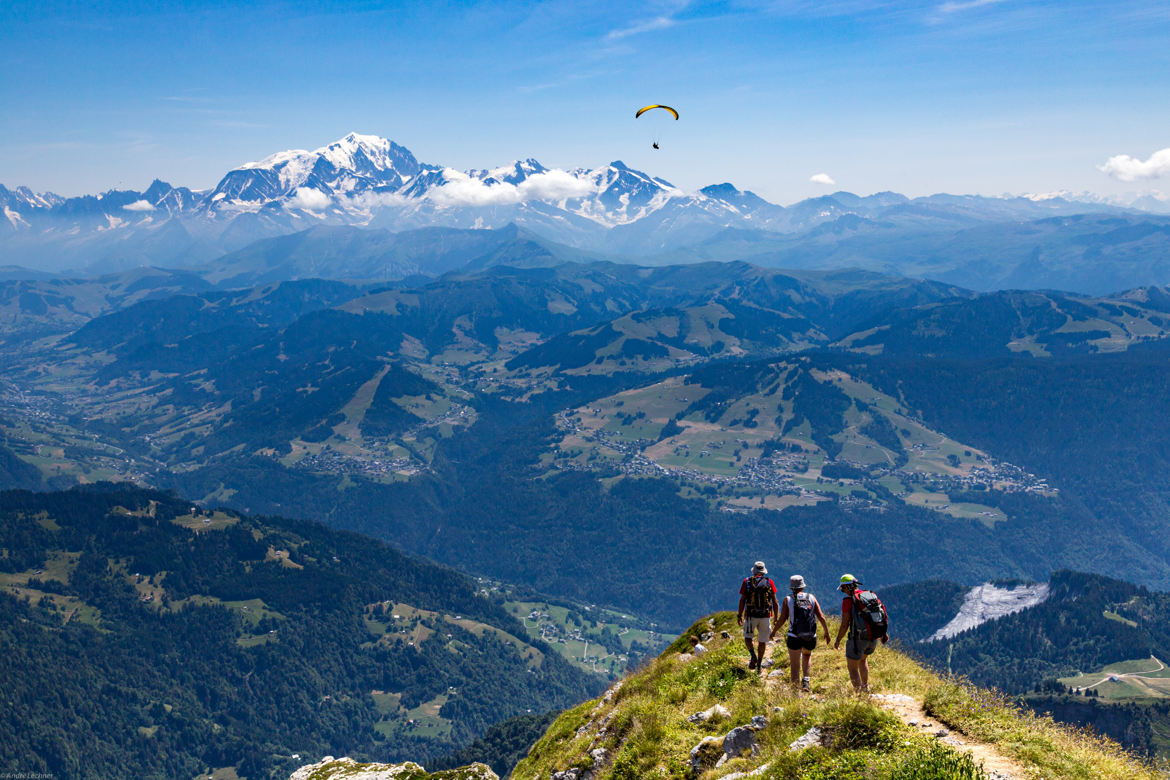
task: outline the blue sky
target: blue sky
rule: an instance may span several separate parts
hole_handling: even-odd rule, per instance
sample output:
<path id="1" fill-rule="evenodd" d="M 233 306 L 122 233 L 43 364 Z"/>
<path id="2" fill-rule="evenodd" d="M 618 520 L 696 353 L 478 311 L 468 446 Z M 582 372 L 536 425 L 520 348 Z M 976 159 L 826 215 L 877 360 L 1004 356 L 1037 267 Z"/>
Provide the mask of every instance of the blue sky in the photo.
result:
<path id="1" fill-rule="evenodd" d="M 274 3 L 203 2 L 35 3 L 7 0 L 0 16 L 0 183 L 69 194 L 144 187 L 155 177 L 196 188 L 211 187 L 229 168 L 282 149 L 320 147 L 352 130 L 386 136 L 408 147 L 422 160 L 462 168 L 494 166 L 530 156 L 551 167 L 592 167 L 618 159 L 690 189 L 725 180 L 781 203 L 834 190 L 1002 194 L 1065 190 L 1113 193 L 1170 188 L 1170 164 L 1139 169 L 1167 176 L 1120 182 L 1097 168 L 1122 153 L 1144 161 L 1170 143 L 1170 5 L 1150 2 L 1029 2 L 1025 0 L 941 0 L 934 2 L 805 2 L 801 0 L 630 4 L 622 2 Z M 632 119 L 635 108 L 654 101 L 675 105 L 683 118 L 662 130 L 660 152 L 649 149 L 654 130 Z M 809 181 L 817 173 L 829 174 L 835 186 Z"/>

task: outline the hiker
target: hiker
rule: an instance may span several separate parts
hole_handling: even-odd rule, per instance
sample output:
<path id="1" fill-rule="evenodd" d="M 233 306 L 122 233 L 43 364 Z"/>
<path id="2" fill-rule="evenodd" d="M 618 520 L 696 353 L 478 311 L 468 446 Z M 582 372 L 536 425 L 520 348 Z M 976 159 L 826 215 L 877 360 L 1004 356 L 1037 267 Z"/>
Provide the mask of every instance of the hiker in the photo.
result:
<path id="1" fill-rule="evenodd" d="M 737 617 L 738 624 L 742 626 L 745 644 L 751 657 L 748 669 L 762 669 L 761 665 L 765 657 L 766 646 L 771 634 L 771 617 L 779 612 L 775 586 L 772 580 L 768 578 L 765 564 L 761 561 L 757 561 L 753 564 L 751 577 L 745 578 L 741 586 Z M 758 647 L 755 641 L 758 634 Z"/>
<path id="2" fill-rule="evenodd" d="M 789 626 L 786 639 L 790 665 L 790 679 L 793 686 L 799 685 L 803 692 L 810 692 L 810 677 L 811 655 L 817 644 L 816 622 L 823 627 L 826 644 L 831 640 L 827 620 L 816 597 L 805 591 L 806 585 L 803 575 L 794 575 L 789 578 L 791 595 L 785 597 L 775 626 L 772 631 L 772 638 L 787 622 Z"/>
<path id="3" fill-rule="evenodd" d="M 840 627 L 834 645 L 835 650 L 840 647 L 841 640 L 848 631 L 846 646 L 846 659 L 852 685 L 857 692 L 869 693 L 868 681 L 869 673 L 868 658 L 876 649 L 879 639 L 883 644 L 888 641 L 887 626 L 888 622 L 884 607 L 873 592 L 862 590 L 860 581 L 851 574 L 843 574 L 838 589 L 844 594 Z"/>
<path id="4" fill-rule="evenodd" d="M 693 635 L 692 634 L 689 638 L 693 654 L 697 656 L 708 652 L 708 648 L 701 643 L 699 638 Z"/>

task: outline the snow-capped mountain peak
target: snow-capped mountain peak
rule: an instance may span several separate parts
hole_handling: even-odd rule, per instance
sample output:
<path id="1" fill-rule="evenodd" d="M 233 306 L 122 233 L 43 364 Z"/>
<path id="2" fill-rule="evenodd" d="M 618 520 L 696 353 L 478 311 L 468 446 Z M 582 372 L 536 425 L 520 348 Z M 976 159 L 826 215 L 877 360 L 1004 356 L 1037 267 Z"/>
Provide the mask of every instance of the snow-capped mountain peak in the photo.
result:
<path id="1" fill-rule="evenodd" d="M 354 195 L 369 191 L 391 192 L 399 189 L 417 175 L 423 167 L 409 150 L 379 136 L 350 133 L 341 139 L 312 151 L 296 149 L 275 153 L 259 161 L 246 163 L 228 173 L 206 200 L 210 210 L 231 212 L 254 211 L 265 202 L 286 201 L 294 208 L 304 208 L 306 203 L 314 204 L 310 211 L 318 211 L 325 201 L 339 194 Z"/>

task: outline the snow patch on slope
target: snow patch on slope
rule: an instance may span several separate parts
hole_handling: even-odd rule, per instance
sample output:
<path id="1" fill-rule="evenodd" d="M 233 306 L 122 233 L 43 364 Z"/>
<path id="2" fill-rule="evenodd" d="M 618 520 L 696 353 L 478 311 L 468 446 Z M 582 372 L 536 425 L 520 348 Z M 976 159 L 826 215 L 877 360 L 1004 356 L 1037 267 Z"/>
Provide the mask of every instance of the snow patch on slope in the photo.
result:
<path id="1" fill-rule="evenodd" d="M 1050 589 L 1047 583 L 1017 586 L 1013 588 L 1001 588 L 989 583 L 971 589 L 966 595 L 958 613 L 953 619 L 926 640 L 931 641 L 950 638 L 984 623 L 1016 613 L 1044 602 L 1048 598 Z"/>

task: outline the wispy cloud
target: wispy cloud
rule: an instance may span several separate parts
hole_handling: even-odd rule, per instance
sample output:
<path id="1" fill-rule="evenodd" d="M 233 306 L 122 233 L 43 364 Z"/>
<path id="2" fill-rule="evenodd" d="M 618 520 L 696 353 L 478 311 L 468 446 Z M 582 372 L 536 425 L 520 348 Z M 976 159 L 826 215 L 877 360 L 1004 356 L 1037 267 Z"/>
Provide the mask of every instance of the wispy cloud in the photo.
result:
<path id="1" fill-rule="evenodd" d="M 1155 152 L 1145 161 L 1126 155 L 1117 155 L 1110 158 L 1102 165 L 1096 167 L 1108 175 L 1121 181 L 1130 182 L 1145 179 L 1159 178 L 1170 174 L 1170 147 Z"/>
<path id="2" fill-rule="evenodd" d="M 936 10 L 939 14 L 952 14 L 998 4 L 1006 0 L 949 0 L 939 5 Z"/>
<path id="3" fill-rule="evenodd" d="M 632 24 L 628 26 L 610 31 L 604 38 L 608 41 L 621 40 L 632 36 L 669 28 L 677 24 L 676 20 L 668 16 L 660 16 L 652 19 Z"/>
<path id="4" fill-rule="evenodd" d="M 835 180 L 828 174 L 823 172 L 821 173 L 817 173 L 810 177 L 809 181 L 816 184 L 827 185 L 831 186 L 836 184 Z"/>

